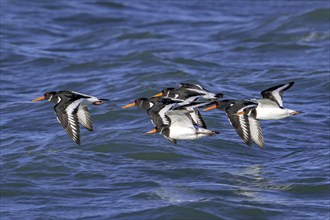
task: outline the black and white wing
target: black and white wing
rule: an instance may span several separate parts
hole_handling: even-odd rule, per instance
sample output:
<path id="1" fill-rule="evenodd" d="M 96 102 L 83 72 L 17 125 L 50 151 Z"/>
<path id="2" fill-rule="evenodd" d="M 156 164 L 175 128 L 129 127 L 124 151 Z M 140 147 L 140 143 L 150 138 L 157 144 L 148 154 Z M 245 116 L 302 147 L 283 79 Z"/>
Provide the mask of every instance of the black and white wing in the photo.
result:
<path id="1" fill-rule="evenodd" d="M 164 114 L 168 111 L 178 102 L 173 100 L 169 98 L 160 98 L 156 97 L 158 98 L 152 98 L 151 104 L 149 109 L 147 111 L 148 114 L 151 119 L 152 123 L 157 127 L 159 127 L 163 125 L 169 125 L 170 123 L 168 117 Z"/>
<path id="2" fill-rule="evenodd" d="M 191 103 L 191 105 L 183 106 L 184 108 L 190 112 L 189 114 L 192 119 L 194 123 L 194 124 L 198 125 L 198 126 L 203 128 L 207 128 L 207 126 L 201 115 L 199 110 L 198 109 L 198 108 L 203 107 L 205 107 L 209 105 L 214 103 L 213 100 L 212 102 L 208 102 L 200 103 L 197 104 Z"/>
<path id="3" fill-rule="evenodd" d="M 158 128 L 162 126 L 162 125 L 166 125 L 163 123 L 165 123 L 169 124 L 168 120 L 169 119 L 164 116 L 166 118 L 162 118 L 159 113 L 159 112 L 154 110 L 154 108 L 153 110 L 152 108 L 148 110 L 147 113 L 149 116 L 153 125 Z"/>
<path id="4" fill-rule="evenodd" d="M 77 114 L 79 122 L 80 123 L 81 123 L 83 127 L 90 131 L 93 131 L 93 127 L 90 113 L 87 107 L 88 106 L 79 105 L 78 111 Z"/>
<path id="5" fill-rule="evenodd" d="M 69 91 L 71 92 L 73 97 L 76 99 L 85 98 L 85 99 L 90 98 L 92 98 L 92 96 L 81 93 L 74 91 Z"/>
<path id="6" fill-rule="evenodd" d="M 80 135 L 79 120 L 77 114 L 81 100 L 80 101 L 79 99 L 67 105 L 66 104 L 66 103 L 60 105 L 58 104 L 54 107 L 58 121 L 59 121 L 65 130 L 72 139 L 74 141 L 78 144 L 80 144 Z"/>
<path id="7" fill-rule="evenodd" d="M 175 104 L 167 104 L 169 105 L 164 105 L 163 107 L 158 113 L 162 120 L 164 125 L 169 125 L 170 123 L 169 119 L 166 113 L 170 110 L 171 110 L 174 105 Z"/>
<path id="8" fill-rule="evenodd" d="M 181 104 L 182 105 L 178 105 L 173 109 L 184 109 L 188 110 L 189 114 L 195 125 L 199 125 L 198 126 L 203 128 L 207 128 L 206 124 L 203 119 L 198 108 L 207 106 L 215 103 L 214 101 L 204 102 L 197 102 L 193 101 L 185 104 L 185 102 L 179 104 Z"/>
<path id="9" fill-rule="evenodd" d="M 250 145 L 251 143 L 251 137 L 249 123 L 249 116 L 242 114 L 241 115 L 229 114 L 227 113 L 228 118 L 231 124 L 235 129 L 237 133 L 243 140 L 246 144 Z"/>
<path id="10" fill-rule="evenodd" d="M 243 114 L 238 115 L 234 114 L 227 114 L 228 117 L 230 122 L 235 129 L 238 134 L 243 140 L 247 145 L 251 145 L 252 142 L 254 142 L 261 148 L 265 147 L 264 146 L 264 141 L 262 133 L 262 131 L 259 120 L 258 120 L 253 117 Z"/>
<path id="11" fill-rule="evenodd" d="M 196 108 L 190 107 L 192 108 L 188 107 L 182 107 L 178 108 L 182 110 L 174 110 L 177 111 L 183 111 L 182 109 L 188 110 L 186 111 L 193 123 L 194 124 L 198 126 L 203 128 L 207 128 L 206 124 L 202 117 L 202 115 L 201 115 L 199 110 Z"/>
<path id="12" fill-rule="evenodd" d="M 183 87 L 187 89 L 193 89 L 197 90 L 208 91 L 200 85 L 198 84 L 185 83 L 181 83 L 180 82 L 179 87 Z"/>
<path id="13" fill-rule="evenodd" d="M 207 128 L 207 126 L 201 115 L 199 110 L 197 108 L 193 109 L 193 112 L 189 113 L 189 114 L 192 119 L 194 123 L 194 124 L 198 125 L 198 126 L 203 128 Z"/>
<path id="14" fill-rule="evenodd" d="M 257 118 L 251 117 L 249 115 L 248 119 L 249 121 L 249 125 L 250 135 L 251 139 L 261 148 L 263 149 L 264 147 L 264 141 L 262 131 L 259 120 L 255 119 Z"/>
<path id="15" fill-rule="evenodd" d="M 261 92 L 262 97 L 265 99 L 269 99 L 275 102 L 281 107 L 283 107 L 283 95 L 284 91 L 288 90 L 294 83 L 295 82 L 289 82 L 289 83 L 278 85 L 267 89 Z"/>
<path id="16" fill-rule="evenodd" d="M 181 88 L 185 88 L 187 91 L 187 93 L 192 93 L 194 94 L 189 96 L 191 96 L 195 95 L 196 96 L 200 96 L 199 99 L 202 100 L 214 100 L 218 98 L 222 98 L 223 96 L 223 94 L 222 93 L 218 93 L 218 94 L 210 92 L 206 89 L 200 85 L 198 84 L 182 83 L 178 86 Z"/>
<path id="17" fill-rule="evenodd" d="M 189 116 L 190 111 L 184 110 L 171 110 L 167 112 L 166 111 L 166 116 L 169 117 L 170 121 L 170 125 L 172 130 L 179 129 L 183 127 L 195 129 L 195 128 L 191 119 Z"/>

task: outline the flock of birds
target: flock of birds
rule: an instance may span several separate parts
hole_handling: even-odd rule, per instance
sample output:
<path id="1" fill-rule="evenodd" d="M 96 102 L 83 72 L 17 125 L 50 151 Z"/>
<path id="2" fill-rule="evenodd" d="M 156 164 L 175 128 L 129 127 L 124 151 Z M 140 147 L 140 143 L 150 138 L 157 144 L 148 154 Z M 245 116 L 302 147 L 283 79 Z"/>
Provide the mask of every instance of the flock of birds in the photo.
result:
<path id="1" fill-rule="evenodd" d="M 133 102 L 122 107 L 124 109 L 135 106 L 146 110 L 155 128 L 145 134 L 159 133 L 174 144 L 178 140 L 191 140 L 213 135 L 220 133 L 209 129 L 202 117 L 199 109 L 203 107 L 205 112 L 216 108 L 222 111 L 225 111 L 229 121 L 243 141 L 250 146 L 253 143 L 257 144 L 260 148 L 264 148 L 264 141 L 259 120 L 273 120 L 285 118 L 289 116 L 301 114 L 302 112 L 289 109 L 283 107 L 283 92 L 289 89 L 295 82 L 290 82 L 269 88 L 261 92 L 262 98 L 249 100 L 237 100 L 231 99 L 217 100 L 223 98 L 223 94 L 210 92 L 198 84 L 182 83 L 176 88 L 167 88 L 150 98 L 138 98 Z M 80 124 L 88 130 L 93 131 L 91 116 L 87 107 L 90 104 L 98 105 L 110 100 L 87 95 L 72 91 L 61 91 L 57 92 L 47 92 L 42 96 L 33 100 L 33 102 L 45 100 L 56 103 L 54 109 L 58 120 L 70 137 L 78 144 L 80 144 Z"/>

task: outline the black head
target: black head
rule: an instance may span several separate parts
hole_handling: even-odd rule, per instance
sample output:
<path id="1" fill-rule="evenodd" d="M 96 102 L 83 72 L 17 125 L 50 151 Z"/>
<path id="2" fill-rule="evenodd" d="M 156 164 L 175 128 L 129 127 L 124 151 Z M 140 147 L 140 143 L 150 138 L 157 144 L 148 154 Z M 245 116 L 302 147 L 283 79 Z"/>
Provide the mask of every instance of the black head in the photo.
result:
<path id="1" fill-rule="evenodd" d="M 33 102 L 42 101 L 40 100 L 45 100 L 57 103 L 58 99 L 57 94 L 57 92 L 48 92 L 44 93 L 44 95 L 37 98 L 31 101 Z"/>
<path id="2" fill-rule="evenodd" d="M 225 110 L 230 107 L 235 105 L 235 100 L 231 100 L 227 99 L 227 100 L 218 101 L 216 104 L 217 108 L 223 111 L 227 111 Z"/>
<path id="3" fill-rule="evenodd" d="M 235 105 L 235 100 L 224 100 L 220 101 L 214 102 L 216 103 L 212 105 L 207 108 L 204 109 L 204 111 L 208 111 L 213 109 L 217 109 L 216 108 L 220 110 L 225 111 L 229 108 Z"/>
<path id="4" fill-rule="evenodd" d="M 135 101 L 122 107 L 123 108 L 125 109 L 131 107 L 135 106 L 140 107 L 147 109 L 149 108 L 149 103 L 150 103 L 149 99 L 145 98 L 139 98 L 135 100 L 133 100 Z M 148 104 L 148 108 L 146 107 Z"/>
<path id="5" fill-rule="evenodd" d="M 45 100 L 56 103 L 58 102 L 58 97 L 57 92 L 47 92 L 44 94 Z"/>
<path id="6" fill-rule="evenodd" d="M 45 95 L 44 96 L 46 100 L 51 101 L 51 99 L 53 99 L 56 95 L 57 92 L 47 92 L 43 94 Z"/>
<path id="7" fill-rule="evenodd" d="M 140 107 L 145 109 L 149 109 L 150 107 L 150 100 L 147 98 L 138 98 L 140 99 L 136 99 L 135 102 L 134 100 L 135 106 Z"/>

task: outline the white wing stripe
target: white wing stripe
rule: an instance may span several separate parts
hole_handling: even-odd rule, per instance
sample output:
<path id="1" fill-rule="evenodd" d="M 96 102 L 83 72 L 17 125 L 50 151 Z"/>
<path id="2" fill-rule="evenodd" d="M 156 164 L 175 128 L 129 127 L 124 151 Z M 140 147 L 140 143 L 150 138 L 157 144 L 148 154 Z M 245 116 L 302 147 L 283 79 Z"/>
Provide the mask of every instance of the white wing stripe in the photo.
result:
<path id="1" fill-rule="evenodd" d="M 72 93 L 80 95 L 87 97 L 91 97 L 89 98 L 94 97 L 89 95 L 88 95 L 74 91 L 71 91 Z"/>
<path id="2" fill-rule="evenodd" d="M 159 112 L 159 116 L 161 117 L 164 124 L 168 125 L 169 123 L 168 119 L 165 117 L 166 112 L 168 112 L 174 105 L 175 104 L 172 104 L 164 106 L 164 108 L 162 108 Z"/>
<path id="3" fill-rule="evenodd" d="M 84 99 L 79 99 L 73 102 L 69 105 L 68 106 L 66 109 L 66 111 L 68 115 L 72 115 L 73 112 L 79 105 L 83 100 Z"/>
<path id="4" fill-rule="evenodd" d="M 247 117 L 243 115 L 239 115 L 239 118 L 240 124 L 242 128 L 243 132 L 244 140 L 248 141 L 250 139 L 249 134 L 249 129 L 247 125 L 246 126 L 246 121 L 245 117 Z M 244 109 L 248 106 L 244 107 L 238 110 L 237 112 L 240 112 L 244 110 Z"/>
<path id="5" fill-rule="evenodd" d="M 78 128 L 75 126 L 77 126 L 75 122 L 75 117 L 74 119 L 73 113 L 79 106 L 84 99 L 79 99 L 73 102 L 66 108 L 66 113 L 67 111 L 69 125 L 71 129 L 70 129 L 75 140 L 78 138 Z"/>
<path id="6" fill-rule="evenodd" d="M 261 147 L 263 147 L 264 144 L 263 139 L 262 132 L 259 121 L 258 120 L 251 117 L 248 117 L 250 126 L 250 131 L 252 140 L 258 145 Z"/>
<path id="7" fill-rule="evenodd" d="M 274 90 L 271 92 L 274 97 L 281 107 L 283 106 L 283 102 L 282 98 L 280 94 L 280 92 L 284 90 L 290 86 L 290 83 L 284 85 L 283 86 L 278 88 L 275 90 Z"/>
<path id="8" fill-rule="evenodd" d="M 245 117 L 245 116 L 240 115 L 239 118 L 241 127 L 242 127 L 244 139 L 246 141 L 250 140 L 249 139 L 249 129 L 246 124 Z"/>
<path id="9" fill-rule="evenodd" d="M 199 93 L 204 94 L 208 93 L 206 91 L 197 89 L 187 88 L 187 90 L 188 90 Z"/>

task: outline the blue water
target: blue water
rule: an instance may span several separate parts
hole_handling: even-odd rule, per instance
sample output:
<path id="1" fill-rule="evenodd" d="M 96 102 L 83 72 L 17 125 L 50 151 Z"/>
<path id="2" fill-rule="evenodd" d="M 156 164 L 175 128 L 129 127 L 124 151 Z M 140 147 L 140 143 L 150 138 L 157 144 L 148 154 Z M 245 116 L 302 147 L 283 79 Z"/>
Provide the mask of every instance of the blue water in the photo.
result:
<path id="1" fill-rule="evenodd" d="M 329 118 L 330 102 L 330 1 L 103 1 L 91 0 L 85 1 L 1 0 L 1 191 L 1 219 L 259 219 L 330 219 L 330 122 Z M 211 91 L 225 93 L 225 98 L 240 99 L 258 98 L 263 89 L 291 81 L 296 82 L 284 95 L 284 107 L 306 112 L 304 114 L 276 121 L 261 121 L 266 147 L 262 151 L 256 146 L 249 147 L 244 144 L 230 125 L 225 114 L 217 110 L 202 113 L 204 119 L 210 129 L 220 131 L 219 135 L 192 141 L 181 141 L 175 146 L 160 135 L 143 135 L 153 127 L 145 111 L 136 108 L 120 109 L 138 97 L 149 97 L 168 87 L 175 87 L 181 82 L 199 83 Z M 95 132 L 81 131 L 81 145 L 76 145 L 66 134 L 56 119 L 52 104 L 47 102 L 32 103 L 31 100 L 48 91 L 56 91 L 65 89 L 110 99 L 109 104 L 90 106 Z"/>

